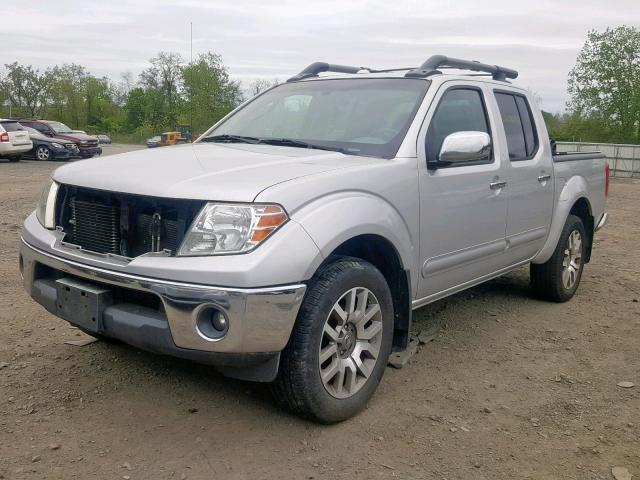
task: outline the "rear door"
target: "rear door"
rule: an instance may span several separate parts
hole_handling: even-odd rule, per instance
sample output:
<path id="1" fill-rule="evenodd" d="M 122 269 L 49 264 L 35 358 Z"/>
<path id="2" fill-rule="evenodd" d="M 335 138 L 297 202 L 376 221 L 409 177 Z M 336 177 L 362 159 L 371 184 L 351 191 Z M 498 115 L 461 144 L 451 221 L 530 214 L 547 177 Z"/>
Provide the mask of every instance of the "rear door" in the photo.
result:
<path id="1" fill-rule="evenodd" d="M 509 261 L 513 263 L 530 259 L 542 248 L 547 237 L 553 211 L 554 204 L 552 156 L 547 145 L 541 144 L 541 136 L 536 125 L 536 119 L 529 101 L 526 96 L 517 91 L 501 90 L 494 90 L 494 96 L 500 115 L 501 123 L 500 128 L 504 130 L 503 138 L 506 143 L 501 159 L 508 167 L 505 174 L 507 183 L 506 192 L 508 200 L 508 209 L 506 235 Z M 541 117 L 537 124 L 544 128 Z"/>
<path id="2" fill-rule="evenodd" d="M 469 285 L 499 270 L 504 266 L 505 235 L 507 204 L 504 188 L 495 188 L 501 183 L 504 172 L 503 157 L 497 138 L 495 120 L 497 116 L 494 102 L 486 103 L 486 96 L 492 93 L 481 82 L 471 85 L 467 82 L 452 81 L 443 83 L 436 94 L 427 115 L 418 140 L 418 160 L 420 195 L 420 239 L 421 277 L 418 285 L 417 304 L 423 304 Z M 445 168 L 431 169 L 427 168 L 427 159 L 438 154 L 445 136 L 460 131 L 481 131 L 489 134 L 495 147 L 489 160 L 471 164 L 457 164 Z"/>
<path id="3" fill-rule="evenodd" d="M 5 132 L 7 132 L 9 137 L 9 141 L 12 146 L 22 146 L 29 145 L 31 141 L 28 133 L 20 123 L 16 121 L 2 121 L 1 124 Z"/>

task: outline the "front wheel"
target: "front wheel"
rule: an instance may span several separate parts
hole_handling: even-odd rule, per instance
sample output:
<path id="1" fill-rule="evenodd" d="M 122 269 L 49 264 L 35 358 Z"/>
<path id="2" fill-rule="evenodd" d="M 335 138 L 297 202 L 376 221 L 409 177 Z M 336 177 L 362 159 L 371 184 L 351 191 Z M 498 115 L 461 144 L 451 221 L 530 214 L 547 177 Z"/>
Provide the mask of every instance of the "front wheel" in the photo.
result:
<path id="1" fill-rule="evenodd" d="M 534 293 L 538 298 L 558 302 L 564 302 L 570 300 L 578 288 L 583 270 L 588 240 L 582 220 L 574 215 L 569 215 L 559 239 L 555 250 L 551 258 L 543 264 L 530 264 L 530 281 Z"/>
<path id="2" fill-rule="evenodd" d="M 384 277 L 372 264 L 355 258 L 343 258 L 324 267 L 311 282 L 288 344 L 282 353 L 279 375 L 273 385 L 275 398 L 294 412 L 324 423 L 335 423 L 349 418 L 365 407 L 381 380 L 391 351 L 394 313 L 391 293 Z"/>
<path id="3" fill-rule="evenodd" d="M 36 150 L 35 155 L 38 160 L 42 161 L 46 161 L 50 160 L 52 156 L 51 152 L 49 148 L 45 146 L 38 146 Z"/>

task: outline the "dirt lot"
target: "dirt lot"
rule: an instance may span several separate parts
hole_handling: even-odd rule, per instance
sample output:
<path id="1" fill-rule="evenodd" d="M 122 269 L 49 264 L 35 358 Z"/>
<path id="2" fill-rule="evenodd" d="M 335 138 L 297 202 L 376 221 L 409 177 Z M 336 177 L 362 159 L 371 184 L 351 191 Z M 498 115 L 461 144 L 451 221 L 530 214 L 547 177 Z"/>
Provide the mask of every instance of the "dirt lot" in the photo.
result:
<path id="1" fill-rule="evenodd" d="M 16 263 L 21 220 L 33 209 L 41 187 L 57 163 L 23 162 L 19 164 L 0 163 L 0 381 L 0 479 L 214 479 L 349 478 L 462 479 L 610 479 L 612 466 L 623 466 L 640 479 L 640 224 L 636 215 L 640 208 L 640 180 L 613 181 L 609 203 L 610 225 L 602 231 L 576 297 L 567 304 L 549 304 L 530 299 L 525 269 L 424 308 L 416 313 L 415 331 L 436 328 L 436 339 L 423 347 L 405 369 L 388 371 L 368 409 L 352 420 L 329 428 L 306 422 L 277 409 L 264 386 L 229 380 L 204 366 L 144 353 L 124 345 L 99 342 L 84 347 L 66 346 L 65 341 L 81 338 L 77 330 L 47 313 L 23 293 Z M 632 381 L 636 387 L 624 389 L 616 386 L 619 381 Z M 105 152 L 123 151 L 125 147 L 109 146 Z"/>

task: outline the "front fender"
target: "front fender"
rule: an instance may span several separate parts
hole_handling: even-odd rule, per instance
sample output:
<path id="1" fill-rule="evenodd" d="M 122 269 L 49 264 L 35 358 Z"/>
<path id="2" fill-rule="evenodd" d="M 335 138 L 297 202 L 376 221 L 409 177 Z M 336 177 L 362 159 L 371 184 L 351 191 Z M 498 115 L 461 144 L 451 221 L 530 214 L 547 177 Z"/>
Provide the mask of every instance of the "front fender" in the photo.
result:
<path id="1" fill-rule="evenodd" d="M 588 186 L 586 180 L 580 176 L 575 176 L 567 181 L 561 178 L 557 180 L 556 186 L 556 190 L 561 189 L 554 211 L 548 236 L 544 246 L 531 263 L 541 264 L 550 259 L 554 252 L 568 216 L 576 201 L 582 198 L 586 198 L 589 205 L 588 198 Z"/>
<path id="2" fill-rule="evenodd" d="M 324 257 L 329 255 L 340 245 L 346 241 L 359 235 L 370 234 L 378 235 L 388 240 L 395 248 L 399 255 L 403 268 L 408 270 L 414 263 L 416 253 L 408 225 L 399 211 L 388 202 L 372 193 L 359 191 L 348 191 L 335 193 L 321 198 L 304 206 L 296 211 L 293 220 L 301 224 L 305 230 L 316 244 Z M 412 285 L 417 285 L 417 279 L 412 278 Z M 415 276 L 413 270 L 410 275 Z"/>

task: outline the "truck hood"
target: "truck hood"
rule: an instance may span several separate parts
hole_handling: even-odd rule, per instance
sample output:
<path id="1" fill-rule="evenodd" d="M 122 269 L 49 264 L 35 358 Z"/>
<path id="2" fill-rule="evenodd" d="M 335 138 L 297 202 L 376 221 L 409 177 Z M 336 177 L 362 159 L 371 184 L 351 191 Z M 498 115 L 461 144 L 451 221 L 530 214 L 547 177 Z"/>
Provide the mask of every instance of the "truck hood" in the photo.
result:
<path id="1" fill-rule="evenodd" d="M 54 172 L 53 179 L 60 183 L 103 190 L 171 198 L 248 202 L 253 201 L 261 191 L 273 185 L 301 177 L 368 163 L 373 159 L 319 150 L 264 145 L 199 143 L 195 144 L 159 148 L 79 161 L 60 168 Z"/>

